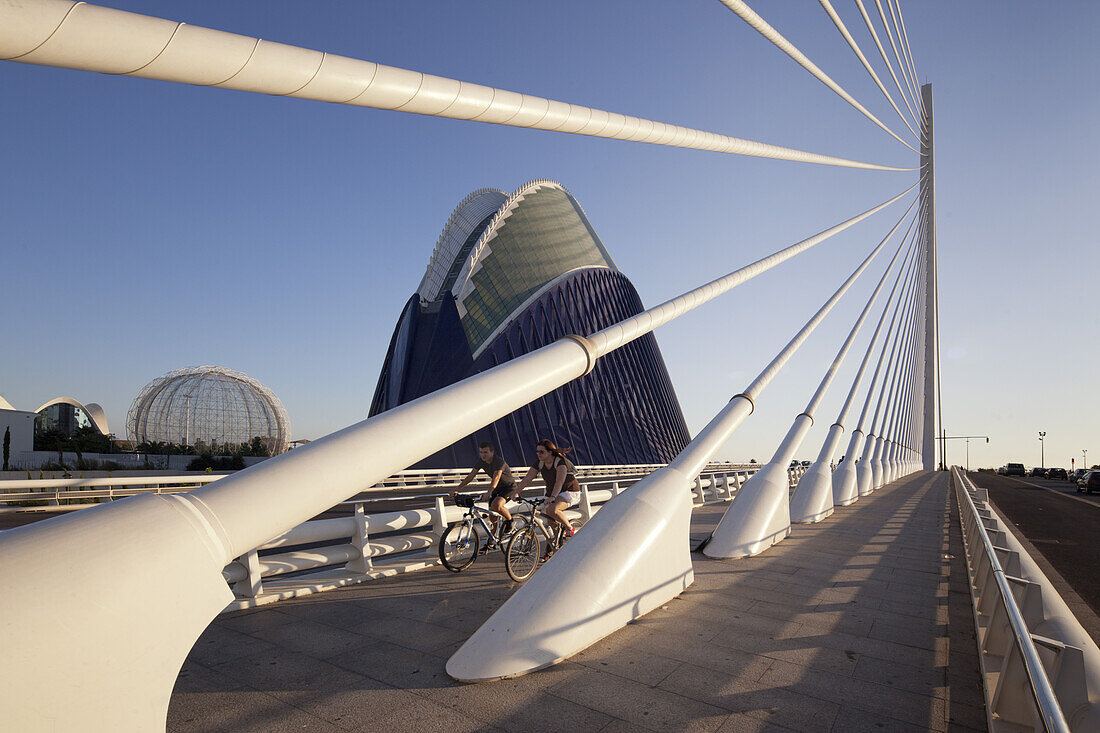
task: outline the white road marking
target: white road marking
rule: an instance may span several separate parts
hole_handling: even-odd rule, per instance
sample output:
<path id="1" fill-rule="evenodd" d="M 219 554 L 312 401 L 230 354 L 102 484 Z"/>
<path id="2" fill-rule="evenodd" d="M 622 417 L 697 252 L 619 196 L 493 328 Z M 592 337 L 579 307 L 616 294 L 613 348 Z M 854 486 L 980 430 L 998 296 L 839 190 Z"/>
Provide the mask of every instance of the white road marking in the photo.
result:
<path id="1" fill-rule="evenodd" d="M 1100 506 L 1097 502 L 1092 501 L 1085 498 L 1072 495 L 1027 481 L 1018 478 L 1005 476 L 1004 478 L 1008 478 L 1012 480 L 1044 490 L 1061 497 L 1081 502 L 1095 508 Z"/>

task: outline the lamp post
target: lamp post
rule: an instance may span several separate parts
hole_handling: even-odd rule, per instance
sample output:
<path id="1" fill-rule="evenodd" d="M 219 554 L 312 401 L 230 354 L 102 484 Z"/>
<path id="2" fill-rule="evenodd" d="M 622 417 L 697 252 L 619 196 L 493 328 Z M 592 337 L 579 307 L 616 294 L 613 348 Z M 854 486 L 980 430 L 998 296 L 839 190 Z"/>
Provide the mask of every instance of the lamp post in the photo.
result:
<path id="1" fill-rule="evenodd" d="M 987 444 L 990 442 L 988 436 L 982 435 L 947 436 L 944 430 L 941 438 L 943 447 L 946 447 L 947 441 L 957 439 L 964 439 L 966 442 L 966 469 L 969 473 L 969 439 L 984 439 Z M 945 454 L 945 450 L 941 452 Z"/>
<path id="2" fill-rule="evenodd" d="M 1082 467 L 1083 469 L 1087 469 L 1088 468 L 1087 459 L 1087 449 L 1083 449 L 1082 451 L 1083 455 L 1083 463 Z"/>
<path id="3" fill-rule="evenodd" d="M 1041 468 L 1045 469 L 1045 460 L 1043 443 L 1046 432 L 1040 430 L 1038 434 L 1041 448 Z"/>

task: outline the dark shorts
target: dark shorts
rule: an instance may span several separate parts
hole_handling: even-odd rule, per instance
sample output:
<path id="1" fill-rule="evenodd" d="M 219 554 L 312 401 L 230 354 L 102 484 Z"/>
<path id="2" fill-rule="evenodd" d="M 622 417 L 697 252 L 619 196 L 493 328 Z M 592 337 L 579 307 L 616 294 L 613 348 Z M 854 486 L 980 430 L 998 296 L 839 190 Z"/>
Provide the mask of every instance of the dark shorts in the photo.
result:
<path id="1" fill-rule="evenodd" d="M 505 486 L 498 485 L 498 487 L 491 492 L 490 501 L 498 497 L 502 497 L 506 499 L 511 495 L 514 490 L 515 486 L 513 483 Z"/>

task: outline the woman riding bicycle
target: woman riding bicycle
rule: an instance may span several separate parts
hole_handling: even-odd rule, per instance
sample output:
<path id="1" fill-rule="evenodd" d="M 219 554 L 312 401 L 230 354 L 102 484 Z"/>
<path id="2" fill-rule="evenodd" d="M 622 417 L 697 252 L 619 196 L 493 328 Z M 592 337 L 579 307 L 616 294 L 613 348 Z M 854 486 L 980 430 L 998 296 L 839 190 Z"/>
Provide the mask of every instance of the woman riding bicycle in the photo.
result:
<path id="1" fill-rule="evenodd" d="M 482 501 L 490 500 L 489 509 L 502 517 L 504 522 L 501 532 L 502 536 L 512 532 L 512 516 L 506 506 L 506 501 L 516 495 L 515 481 L 510 468 L 503 458 L 495 454 L 493 443 L 483 442 L 478 446 L 480 459 L 473 467 L 470 472 L 450 494 L 451 498 L 455 498 L 456 493 L 473 481 L 479 470 L 483 470 L 490 479 L 490 488 L 481 496 Z"/>
<path id="2" fill-rule="evenodd" d="M 542 513 L 562 528 L 564 538 L 573 537 L 574 531 L 563 511 L 580 500 L 580 485 L 576 478 L 574 465 L 564 457 L 571 449 L 567 448 L 561 449 L 548 439 L 543 439 L 535 445 L 536 461 L 516 487 L 516 492 L 520 492 L 533 481 L 536 475 L 541 475 L 546 485 Z"/>

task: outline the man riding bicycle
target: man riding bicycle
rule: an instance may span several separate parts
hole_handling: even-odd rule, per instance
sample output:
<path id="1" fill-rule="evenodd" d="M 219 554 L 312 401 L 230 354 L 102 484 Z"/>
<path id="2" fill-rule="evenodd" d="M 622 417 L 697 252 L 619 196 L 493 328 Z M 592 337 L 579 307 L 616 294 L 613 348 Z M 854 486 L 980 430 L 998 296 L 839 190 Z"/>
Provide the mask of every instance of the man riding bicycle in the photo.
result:
<path id="1" fill-rule="evenodd" d="M 502 537 L 512 531 L 512 516 L 506 506 L 508 500 L 517 494 L 515 481 L 510 468 L 501 456 L 497 455 L 491 442 L 482 442 L 479 446 L 480 461 L 476 462 L 470 472 L 450 494 L 453 500 L 457 493 L 473 481 L 480 469 L 490 478 L 490 488 L 481 496 L 481 501 L 489 501 L 489 509 L 500 516 L 505 521 L 500 533 Z"/>

